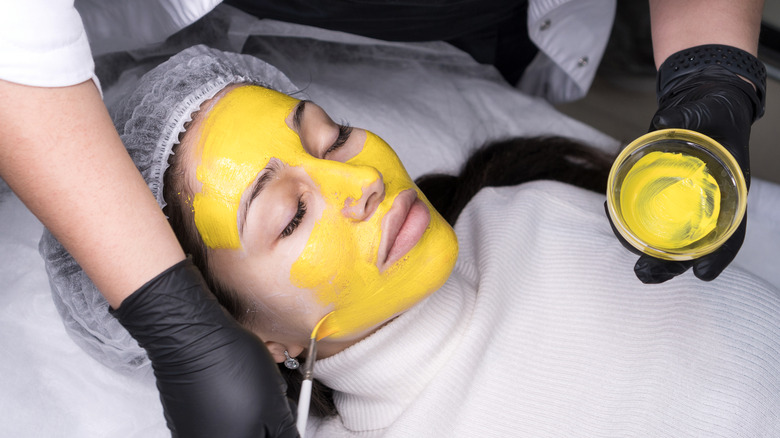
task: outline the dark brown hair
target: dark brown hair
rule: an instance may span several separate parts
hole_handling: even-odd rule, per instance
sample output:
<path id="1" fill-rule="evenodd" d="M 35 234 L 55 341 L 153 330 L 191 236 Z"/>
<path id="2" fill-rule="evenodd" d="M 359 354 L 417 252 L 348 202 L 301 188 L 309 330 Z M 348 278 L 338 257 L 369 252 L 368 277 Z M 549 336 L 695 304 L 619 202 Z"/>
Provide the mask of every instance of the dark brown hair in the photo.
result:
<path id="1" fill-rule="evenodd" d="M 459 215 L 468 202 L 484 187 L 512 186 L 535 180 L 556 180 L 600 193 L 605 193 L 608 173 L 614 157 L 587 145 L 568 138 L 556 136 L 546 137 L 520 137 L 487 143 L 473 152 L 457 175 L 439 174 L 429 174 L 419 177 L 416 181 L 417 185 L 443 217 L 453 226 Z"/>
<path id="2" fill-rule="evenodd" d="M 581 143 L 564 137 L 531 137 L 511 139 L 489 143 L 475 150 L 457 175 L 437 174 L 425 175 L 417 179 L 416 183 L 433 205 L 450 224 L 454 225 L 459 215 L 470 199 L 484 187 L 517 185 L 529 181 L 548 179 L 560 181 L 601 193 L 605 193 L 607 177 L 613 157 Z M 170 159 L 171 165 L 164 177 L 164 197 L 167 203 L 164 211 L 185 252 L 190 254 L 195 265 L 200 269 L 218 300 L 241 323 L 251 329 L 252 323 L 248 305 L 237 293 L 223 286 L 211 275 L 206 247 L 194 225 L 192 208 L 188 201 L 192 192 L 187 188 L 180 156 L 175 154 Z M 315 380 L 313 386 L 310 414 L 321 417 L 337 415 L 331 389 Z M 279 369 L 288 384 L 288 396 L 297 400 L 303 377 L 298 370 L 289 370 L 280 364 Z"/>

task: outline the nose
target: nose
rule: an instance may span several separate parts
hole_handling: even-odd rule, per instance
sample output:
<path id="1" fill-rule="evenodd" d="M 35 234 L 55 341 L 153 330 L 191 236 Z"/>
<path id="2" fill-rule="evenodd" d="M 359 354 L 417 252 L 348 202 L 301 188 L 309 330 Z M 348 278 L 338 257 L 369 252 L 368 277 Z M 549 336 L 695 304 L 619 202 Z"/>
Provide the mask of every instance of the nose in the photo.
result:
<path id="1" fill-rule="evenodd" d="M 367 173 L 373 174 L 371 176 L 363 178 L 362 195 L 357 199 L 350 197 L 346 198 L 343 209 L 341 210 L 343 215 L 348 218 L 359 221 L 364 221 L 370 218 L 384 199 L 385 195 L 385 187 L 382 174 L 377 170 L 373 168 L 361 165 Z"/>
<path id="2" fill-rule="evenodd" d="M 329 160 L 313 159 L 306 167 L 307 173 L 314 179 L 326 201 L 341 211 L 344 216 L 352 220 L 361 221 L 369 219 L 384 199 L 385 195 L 385 186 L 383 175 L 374 167 L 360 164 L 346 163 Z"/>

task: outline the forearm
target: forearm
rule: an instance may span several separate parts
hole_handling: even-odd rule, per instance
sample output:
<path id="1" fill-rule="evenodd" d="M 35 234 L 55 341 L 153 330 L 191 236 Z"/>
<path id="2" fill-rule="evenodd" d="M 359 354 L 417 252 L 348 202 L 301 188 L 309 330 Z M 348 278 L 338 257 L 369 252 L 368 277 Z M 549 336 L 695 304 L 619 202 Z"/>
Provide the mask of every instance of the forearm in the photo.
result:
<path id="1" fill-rule="evenodd" d="M 763 0 L 650 0 L 650 10 L 655 62 L 658 69 L 657 93 L 658 109 L 653 117 L 650 129 L 687 129 L 707 135 L 722 145 L 739 163 L 746 185 L 750 183 L 749 146 L 750 129 L 753 122 L 763 114 L 765 83 L 765 69 L 756 58 L 763 5 Z M 684 261 L 661 260 L 645 254 L 640 257 L 634 268 L 637 277 L 644 283 L 661 283 L 681 274 L 691 267 L 696 277 L 706 281 L 714 280 L 731 263 L 743 243 L 747 221 L 746 215 L 732 236 L 715 251 L 695 259 Z"/>
<path id="2" fill-rule="evenodd" d="M 756 56 L 763 4 L 763 0 L 650 0 L 650 12 L 654 55 L 656 68 L 671 54 L 687 48 L 705 44 L 722 44 L 737 47 Z"/>
<path id="3" fill-rule="evenodd" d="M 273 360 L 261 340 L 235 322 L 216 301 L 199 272 L 184 255 L 154 197 L 122 145 L 95 86 L 91 81 L 69 87 L 48 89 L 22 86 L 0 81 L 0 172 L 23 201 L 73 255 L 114 309 L 120 322 L 147 352 L 153 366 L 166 417 L 173 436 L 296 436 L 295 422 L 285 395 L 285 386 Z"/>
<path id="4" fill-rule="evenodd" d="M 123 147 L 97 90 L 91 80 L 71 87 L 53 88 L 28 87 L 0 80 L 0 174 L 25 204 L 70 252 L 115 309 L 126 297 L 156 275 L 185 257 L 157 203 Z"/>

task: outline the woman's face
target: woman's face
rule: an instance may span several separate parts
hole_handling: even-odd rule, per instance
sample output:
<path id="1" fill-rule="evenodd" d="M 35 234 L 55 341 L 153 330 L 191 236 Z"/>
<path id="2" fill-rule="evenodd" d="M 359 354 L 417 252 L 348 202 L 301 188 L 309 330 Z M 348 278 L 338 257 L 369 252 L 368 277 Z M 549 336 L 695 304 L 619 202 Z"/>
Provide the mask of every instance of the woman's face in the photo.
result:
<path id="1" fill-rule="evenodd" d="M 210 271 L 220 283 L 241 295 L 256 315 L 254 329 L 265 339 L 288 345 L 304 345 L 320 318 L 333 311 L 320 329 L 319 337 L 330 336 L 319 344 L 323 354 L 331 346 L 352 344 L 429 295 L 447 280 L 457 256 L 457 241 L 451 228 L 432 207 L 408 175 L 395 153 L 383 140 L 368 131 L 336 125 L 318 105 L 257 86 L 240 86 L 225 90 L 202 109 L 184 139 L 185 175 L 192 194 L 189 199 L 196 227 L 208 249 Z"/>

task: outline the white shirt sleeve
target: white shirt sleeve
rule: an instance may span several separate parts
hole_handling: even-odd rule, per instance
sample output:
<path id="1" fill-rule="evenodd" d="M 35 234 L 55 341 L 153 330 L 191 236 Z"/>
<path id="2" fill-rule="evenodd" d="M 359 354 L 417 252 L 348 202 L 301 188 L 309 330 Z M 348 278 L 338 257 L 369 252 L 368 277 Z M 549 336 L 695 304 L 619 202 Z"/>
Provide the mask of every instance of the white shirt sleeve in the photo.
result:
<path id="1" fill-rule="evenodd" d="M 87 37 L 80 16 L 74 7 L 73 0 L 24 0 L 3 2 L 0 8 L 0 79 L 26 85 L 46 87 L 57 87 L 73 85 L 94 78 L 94 65 Z"/>
<path id="2" fill-rule="evenodd" d="M 160 42 L 203 16 L 219 4 L 220 0 L 62 0 L 14 0 L 2 2 L 0 6 L 0 79 L 31 86 L 56 87 L 73 85 L 91 79 L 100 87 L 94 72 L 93 56 L 115 51 L 136 49 Z"/>
<path id="3" fill-rule="evenodd" d="M 222 0 L 76 0 L 75 4 L 84 22 L 94 56 L 98 56 L 109 52 L 132 50 L 162 42 L 168 37 L 199 19 L 215 8 Z"/>
<path id="4" fill-rule="evenodd" d="M 540 96 L 553 103 L 558 103 L 579 99 L 586 94 L 594 78 L 608 41 L 614 19 L 616 6 L 615 0 L 532 0 L 529 2 L 528 21 L 529 37 L 539 49 L 539 53 L 527 68 L 518 85 L 519 89 L 528 94 Z"/>

